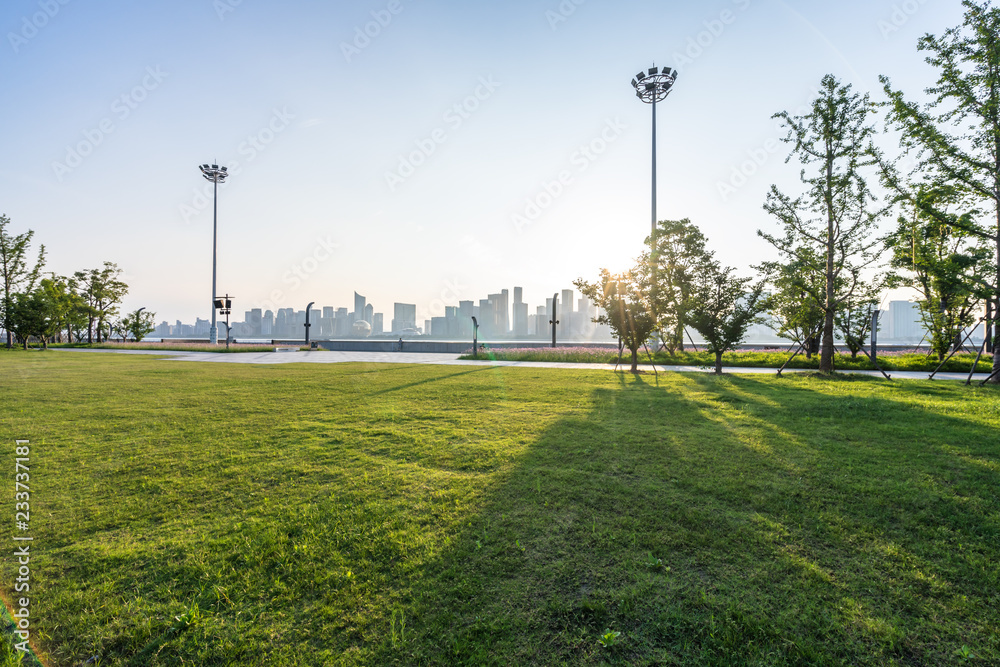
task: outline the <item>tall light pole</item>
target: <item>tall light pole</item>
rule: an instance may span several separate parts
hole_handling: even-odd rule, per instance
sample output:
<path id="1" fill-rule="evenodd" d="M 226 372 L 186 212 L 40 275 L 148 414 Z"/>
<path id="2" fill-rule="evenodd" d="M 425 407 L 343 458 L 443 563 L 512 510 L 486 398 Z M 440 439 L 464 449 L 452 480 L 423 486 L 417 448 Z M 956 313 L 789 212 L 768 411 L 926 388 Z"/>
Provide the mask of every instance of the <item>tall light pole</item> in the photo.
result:
<path id="1" fill-rule="evenodd" d="M 202 164 L 200 169 L 204 177 L 213 183 L 214 198 L 213 207 L 213 258 L 212 281 L 212 314 L 210 332 L 210 344 L 218 344 L 217 336 L 218 332 L 215 306 L 216 294 L 217 260 L 217 196 L 218 184 L 224 181 L 228 175 L 226 166 Z M 227 344 L 228 342 L 228 330 L 227 332 Z"/>
<path id="2" fill-rule="evenodd" d="M 667 67 L 658 68 L 654 66 L 645 72 L 640 72 L 631 81 L 637 96 L 644 102 L 652 105 L 652 219 L 651 226 L 653 235 L 655 234 L 657 221 L 656 204 L 656 103 L 664 100 L 670 92 L 677 76 L 677 71 Z"/>

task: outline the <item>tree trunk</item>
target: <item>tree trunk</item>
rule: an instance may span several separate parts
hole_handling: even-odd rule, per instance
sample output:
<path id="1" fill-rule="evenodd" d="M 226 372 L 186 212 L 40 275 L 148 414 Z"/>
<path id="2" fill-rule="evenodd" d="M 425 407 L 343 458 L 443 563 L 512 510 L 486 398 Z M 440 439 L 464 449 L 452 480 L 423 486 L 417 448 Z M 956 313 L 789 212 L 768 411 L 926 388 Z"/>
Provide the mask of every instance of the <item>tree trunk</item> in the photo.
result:
<path id="1" fill-rule="evenodd" d="M 722 374 L 722 357 L 723 353 L 720 351 L 716 351 L 715 354 L 716 358 L 715 365 L 715 374 L 720 375 Z"/>
<path id="2" fill-rule="evenodd" d="M 834 312 L 831 307 L 826 314 L 822 339 L 822 343 L 819 367 L 819 371 L 825 373 L 833 372 L 834 344 Z"/>
<path id="3" fill-rule="evenodd" d="M 636 349 L 631 349 L 631 368 L 630 372 L 634 373 L 638 372 L 637 366 L 638 352 L 638 348 L 634 348 Z"/>
<path id="4" fill-rule="evenodd" d="M 994 313 L 994 318 L 996 318 L 1000 312 L 1000 200 L 998 200 L 996 213 L 997 219 L 997 236 L 996 240 L 997 254 L 997 266 L 996 289 L 997 289 Z M 993 333 L 994 335 L 994 344 L 992 369 L 993 379 L 989 382 L 992 384 L 1000 384 L 1000 350 L 997 346 L 997 333 L 1000 328 L 994 321 Z"/>

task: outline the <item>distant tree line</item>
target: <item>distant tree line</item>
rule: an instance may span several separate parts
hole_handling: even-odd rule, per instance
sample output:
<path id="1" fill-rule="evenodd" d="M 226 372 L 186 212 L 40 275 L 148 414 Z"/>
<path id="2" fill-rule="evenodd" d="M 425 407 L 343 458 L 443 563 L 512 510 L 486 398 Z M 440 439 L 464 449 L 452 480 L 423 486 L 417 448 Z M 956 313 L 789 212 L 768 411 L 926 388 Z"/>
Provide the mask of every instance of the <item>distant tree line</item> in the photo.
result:
<path id="1" fill-rule="evenodd" d="M 11 220 L 3 214 L 0 218 L 0 278 L 3 292 L 0 296 L 0 324 L 6 333 L 6 347 L 11 348 L 15 343 L 27 347 L 29 340 L 36 339 L 45 346 L 50 342 L 104 342 L 114 336 L 139 340 L 152 331 L 155 314 L 140 309 L 120 317 L 120 306 L 129 288 L 121 278 L 122 271 L 113 262 L 106 262 L 99 268 L 77 271 L 69 277 L 44 272 L 46 252 L 43 244 L 39 246 L 37 253 L 32 253 L 30 248 L 34 235 L 32 229 L 17 235 L 9 231 Z"/>
<path id="2" fill-rule="evenodd" d="M 616 275 L 604 270 L 596 283 L 578 279 L 576 286 L 605 311 L 598 320 L 609 325 L 631 353 L 634 373 L 639 349 L 651 340 L 671 354 L 683 349 L 685 328 L 698 330 L 716 356 L 716 370 L 721 373 L 721 355 L 742 342 L 751 323 L 767 322 L 777 334 L 818 352 L 820 372 L 833 371 L 836 337 L 856 355 L 868 335 L 878 296 L 887 288 L 909 286 L 918 292 L 918 306 L 932 348 L 940 358 L 962 343 L 962 332 L 972 325 L 985 305 L 995 320 L 1000 300 L 1000 11 L 987 2 L 964 1 L 963 25 L 921 38 L 917 45 L 939 77 L 927 90 L 928 103 L 913 103 L 881 76 L 886 101 L 876 104 L 830 75 L 824 77 L 807 114 L 775 113 L 787 133 L 788 159 L 799 167 L 801 190 L 792 196 L 772 185 L 763 208 L 776 219 L 778 231 L 757 231 L 777 251 L 778 259 L 755 266 L 758 278 L 738 277 L 736 269 L 721 266 L 706 248 L 707 239 L 690 220 L 661 221 L 646 243 L 649 249 L 630 270 Z M 890 160 L 876 146 L 876 120 L 881 109 L 886 125 L 900 132 L 900 154 Z M 880 222 L 897 215 L 897 227 L 879 236 Z M 915 165 L 905 173 L 899 165 L 908 157 Z M 993 371 L 1000 371 L 1000 354 L 993 354 Z M 886 194 L 877 194 L 870 184 L 879 183 Z"/>

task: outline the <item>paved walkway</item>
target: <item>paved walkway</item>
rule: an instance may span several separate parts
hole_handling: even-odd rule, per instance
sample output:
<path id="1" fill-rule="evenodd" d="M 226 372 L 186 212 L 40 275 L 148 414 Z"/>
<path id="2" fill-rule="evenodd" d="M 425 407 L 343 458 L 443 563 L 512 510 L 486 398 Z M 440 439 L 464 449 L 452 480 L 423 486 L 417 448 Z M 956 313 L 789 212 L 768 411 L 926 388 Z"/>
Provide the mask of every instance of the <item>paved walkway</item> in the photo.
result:
<path id="1" fill-rule="evenodd" d="M 517 361 L 461 360 L 458 354 L 387 352 L 319 351 L 297 351 L 228 353 L 137 350 L 68 349 L 52 348 L 61 352 L 73 352 L 126 354 L 167 356 L 166 361 L 187 361 L 254 364 L 309 363 L 327 364 L 332 363 L 390 363 L 510 367 L 555 368 L 602 371 L 613 370 L 614 366 L 610 364 Z M 712 368 L 696 366 L 656 365 L 656 370 L 660 372 L 685 372 L 712 373 Z M 723 372 L 729 374 L 775 374 L 776 368 L 723 367 Z M 922 371 L 890 371 L 889 375 L 895 379 L 927 379 L 930 373 Z M 941 373 L 936 374 L 935 379 L 966 381 L 967 373 Z M 881 377 L 879 371 L 845 370 L 839 372 Z M 786 369 L 785 373 L 808 372 L 801 369 Z M 981 381 L 987 375 L 979 373 L 972 379 Z M 640 369 L 651 370 L 650 365 L 641 365 Z"/>

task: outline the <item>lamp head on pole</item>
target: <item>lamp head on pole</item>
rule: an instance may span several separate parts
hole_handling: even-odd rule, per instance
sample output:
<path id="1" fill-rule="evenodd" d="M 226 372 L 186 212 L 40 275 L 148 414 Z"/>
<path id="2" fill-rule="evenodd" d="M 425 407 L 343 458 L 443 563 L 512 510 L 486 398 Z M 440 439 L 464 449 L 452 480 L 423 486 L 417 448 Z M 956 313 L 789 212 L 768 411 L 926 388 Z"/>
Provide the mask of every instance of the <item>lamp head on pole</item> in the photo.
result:
<path id="1" fill-rule="evenodd" d="M 214 164 L 213 165 L 205 164 L 198 166 L 206 180 L 216 183 L 223 183 L 228 175 L 227 167 Z"/>
<path id="2" fill-rule="evenodd" d="M 645 103 L 662 102 L 670 93 L 678 74 L 676 70 L 668 67 L 658 68 L 654 66 L 646 71 L 638 73 L 631 82 L 636 91 L 636 95 Z"/>

